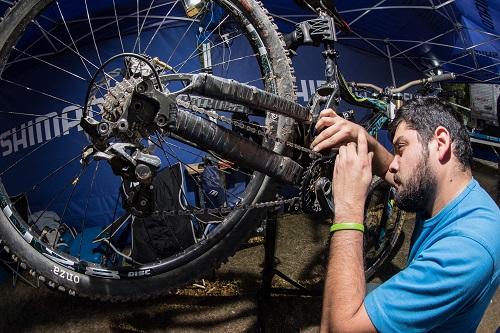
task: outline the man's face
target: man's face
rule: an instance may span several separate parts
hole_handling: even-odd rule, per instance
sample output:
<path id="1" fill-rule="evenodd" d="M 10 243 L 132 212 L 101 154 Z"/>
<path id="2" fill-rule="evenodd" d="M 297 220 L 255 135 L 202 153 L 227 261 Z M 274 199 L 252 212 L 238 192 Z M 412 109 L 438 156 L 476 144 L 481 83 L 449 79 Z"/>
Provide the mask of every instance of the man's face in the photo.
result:
<path id="1" fill-rule="evenodd" d="M 395 199 L 399 208 L 410 212 L 425 211 L 433 201 L 435 196 L 437 180 L 435 175 L 429 162 L 429 153 L 427 145 L 423 146 L 416 131 L 407 127 L 406 123 L 402 122 L 398 127 L 395 134 L 393 143 L 394 145 L 395 157 L 389 168 L 390 172 L 393 173 L 397 191 Z"/>

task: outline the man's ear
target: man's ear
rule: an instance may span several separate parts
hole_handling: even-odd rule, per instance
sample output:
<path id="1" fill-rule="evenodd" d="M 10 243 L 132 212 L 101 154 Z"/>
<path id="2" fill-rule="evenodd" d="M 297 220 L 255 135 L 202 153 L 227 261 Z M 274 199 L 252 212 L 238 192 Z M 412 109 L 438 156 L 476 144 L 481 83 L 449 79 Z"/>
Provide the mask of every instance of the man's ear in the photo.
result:
<path id="1" fill-rule="evenodd" d="M 450 133 L 446 128 L 442 126 L 438 126 L 434 133 L 434 138 L 437 145 L 436 146 L 438 157 L 440 162 L 445 163 L 450 159 L 452 150 Z"/>

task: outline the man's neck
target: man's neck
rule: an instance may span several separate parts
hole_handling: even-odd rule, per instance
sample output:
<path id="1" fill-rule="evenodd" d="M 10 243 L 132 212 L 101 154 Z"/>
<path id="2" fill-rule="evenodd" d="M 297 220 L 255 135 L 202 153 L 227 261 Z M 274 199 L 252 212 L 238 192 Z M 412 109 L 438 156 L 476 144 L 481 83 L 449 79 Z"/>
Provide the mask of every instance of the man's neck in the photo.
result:
<path id="1" fill-rule="evenodd" d="M 445 172 L 438 181 L 435 197 L 431 207 L 429 207 L 428 211 L 432 217 L 438 214 L 445 206 L 459 195 L 465 188 L 472 178 L 472 175 L 470 170 L 465 171 L 461 170 L 453 169 L 449 172 Z"/>

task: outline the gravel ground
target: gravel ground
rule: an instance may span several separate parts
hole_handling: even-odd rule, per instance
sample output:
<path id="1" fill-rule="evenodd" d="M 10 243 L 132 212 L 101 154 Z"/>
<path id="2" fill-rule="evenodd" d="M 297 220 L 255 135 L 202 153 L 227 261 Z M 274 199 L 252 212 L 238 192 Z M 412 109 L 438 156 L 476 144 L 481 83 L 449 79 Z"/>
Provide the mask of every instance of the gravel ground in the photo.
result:
<path id="1" fill-rule="evenodd" d="M 184 332 L 257 332 L 259 327 L 257 317 L 257 294 L 264 253 L 262 246 L 254 246 L 240 251 L 210 277 L 173 295 L 156 300 L 123 304 L 106 303 L 76 298 L 50 291 L 46 288 L 34 289 L 20 283 L 14 290 L 9 282 L 0 287 L 0 332 Z M 308 286 L 310 290 L 321 291 L 326 260 L 326 239 L 328 232 L 327 221 L 316 221 L 304 215 L 288 215 L 280 218 L 278 224 L 277 257 L 279 261 L 278 270 Z M 268 332 L 318 332 L 321 309 L 321 297 L 273 295 L 261 308 L 265 316 L 265 325 Z M 405 225 L 398 253 L 373 281 L 378 282 L 384 281 L 404 267 L 413 224 L 409 220 Z M 498 290 L 481 323 L 478 332 L 496 332 L 500 325 L 500 294 Z M 496 197 L 497 179 L 491 169 L 478 167 L 475 176 L 492 195 Z M 290 287 L 281 278 L 274 277 L 273 287 Z"/>

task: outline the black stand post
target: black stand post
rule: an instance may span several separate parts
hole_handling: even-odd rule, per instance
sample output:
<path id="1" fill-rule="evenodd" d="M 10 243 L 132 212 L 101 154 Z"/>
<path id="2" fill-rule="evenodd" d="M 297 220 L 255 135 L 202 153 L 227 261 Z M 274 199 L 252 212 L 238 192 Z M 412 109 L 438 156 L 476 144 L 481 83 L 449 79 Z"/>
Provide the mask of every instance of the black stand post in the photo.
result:
<path id="1" fill-rule="evenodd" d="M 269 210 L 267 215 L 266 224 L 264 247 L 265 252 L 264 265 L 262 272 L 262 283 L 261 288 L 258 293 L 258 318 L 259 332 L 265 332 L 266 313 L 265 309 L 266 303 L 270 300 L 271 293 L 285 295 L 319 296 L 321 296 L 321 292 L 311 291 L 299 283 L 283 273 L 276 268 L 275 255 L 276 247 L 277 225 L 278 209 Z M 273 288 L 271 283 L 275 274 L 292 285 L 297 289 L 281 288 Z"/>

